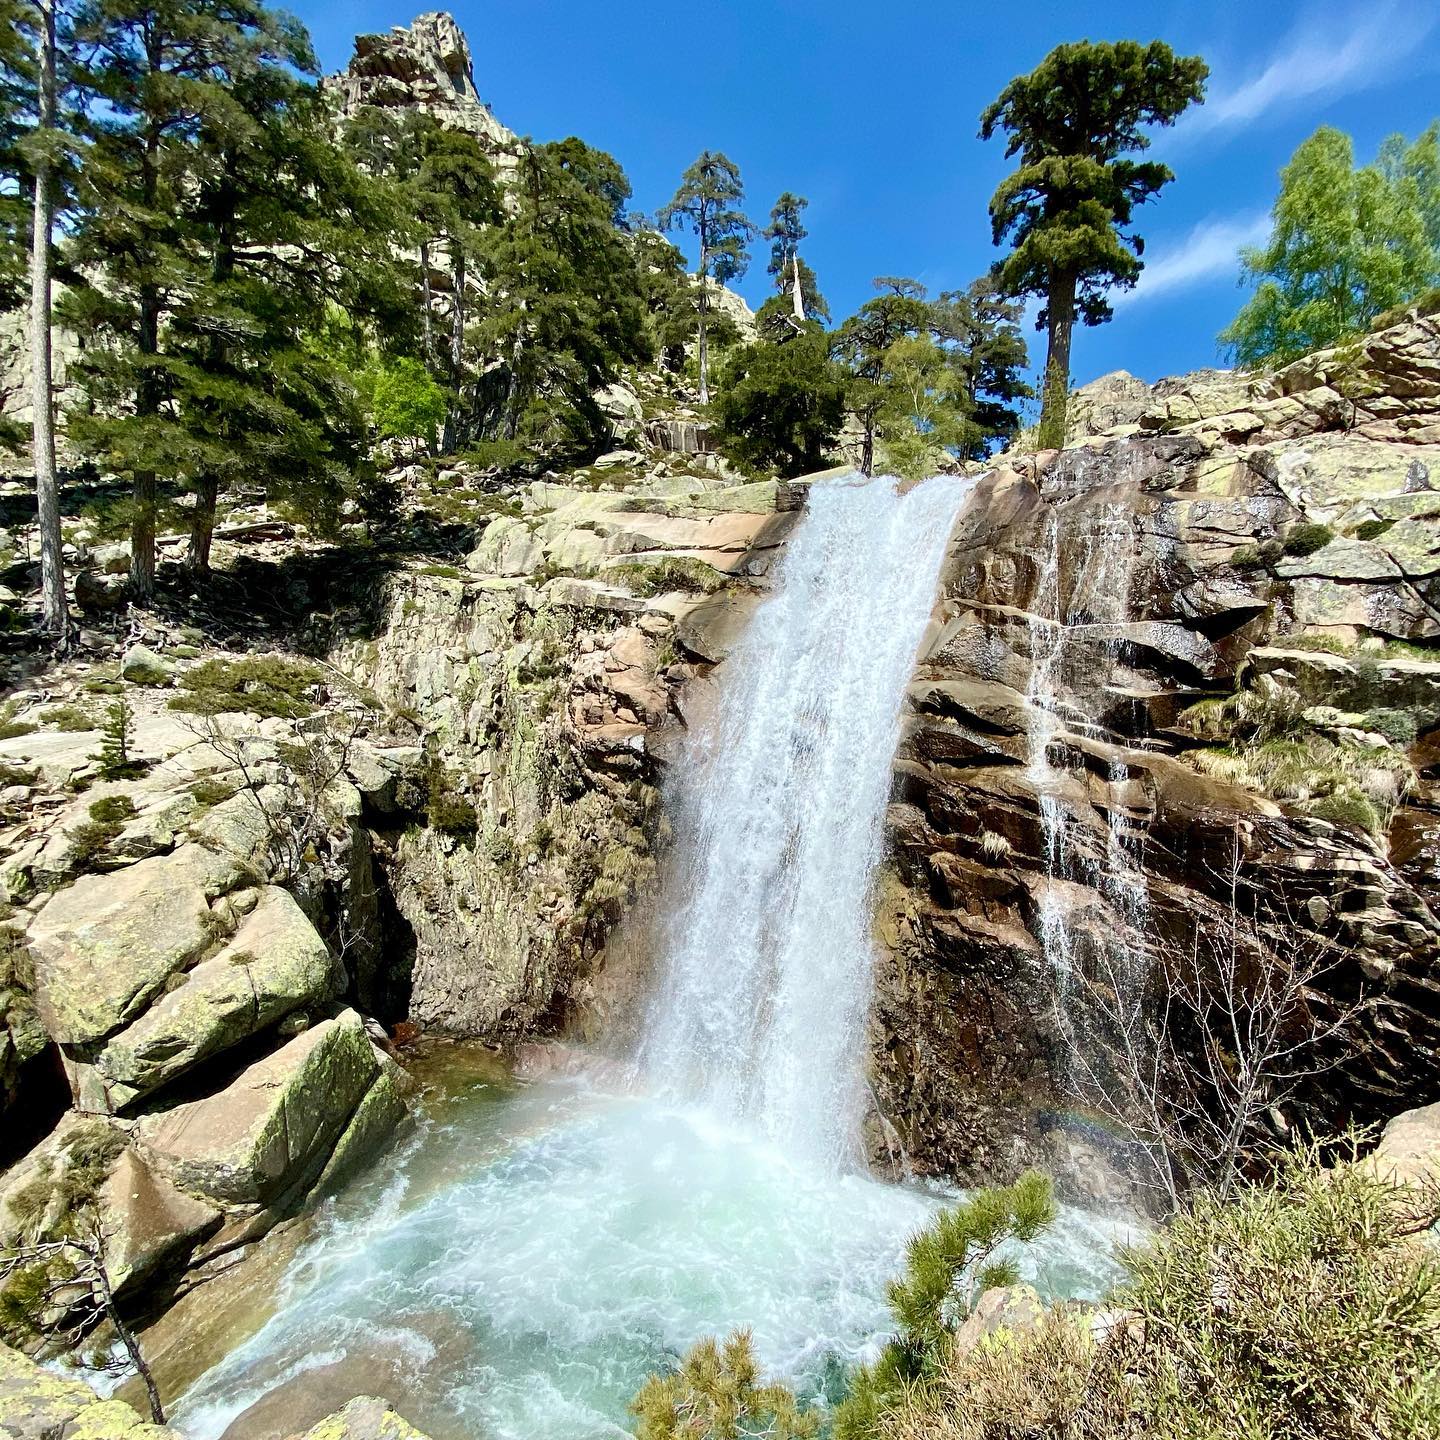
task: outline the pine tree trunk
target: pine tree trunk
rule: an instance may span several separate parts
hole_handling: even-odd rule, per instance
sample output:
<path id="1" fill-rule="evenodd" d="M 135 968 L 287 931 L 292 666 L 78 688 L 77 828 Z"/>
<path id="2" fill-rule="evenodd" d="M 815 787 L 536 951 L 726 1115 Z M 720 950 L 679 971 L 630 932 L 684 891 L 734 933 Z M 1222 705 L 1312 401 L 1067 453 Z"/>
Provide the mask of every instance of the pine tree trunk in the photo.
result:
<path id="1" fill-rule="evenodd" d="M 138 468 L 133 471 L 130 588 L 136 599 L 149 600 L 155 593 L 156 475 L 154 469 Z M 145 278 L 139 286 L 137 341 L 141 372 L 136 391 L 136 415 L 145 419 L 159 414 L 162 396 L 154 367 L 149 362 L 158 355 L 161 300 L 158 288 L 153 279 Z M 152 123 L 147 129 L 142 160 L 143 174 L 142 191 L 146 212 L 153 214 L 157 203 L 160 148 L 163 136 L 159 124 Z M 162 65 L 156 42 L 152 38 L 147 56 L 149 74 L 157 74 Z M 143 258 L 153 264 L 153 257 L 147 254 Z"/>
<path id="2" fill-rule="evenodd" d="M 460 405 L 460 382 L 464 340 L 466 267 L 463 249 L 452 238 L 452 278 L 454 290 L 450 363 L 452 397 L 447 408 L 441 448 L 443 453 L 452 454 L 458 445 L 458 412 Z"/>
<path id="3" fill-rule="evenodd" d="M 195 576 L 203 578 L 210 574 L 210 562 L 219 488 L 218 479 L 212 471 L 199 476 L 196 485 L 196 497 L 185 567 Z"/>
<path id="4" fill-rule="evenodd" d="M 708 261 L 702 248 L 702 262 L 699 277 L 698 334 L 699 400 L 702 405 L 709 403 L 708 366 L 707 313 L 708 306 L 707 285 L 707 275 Z"/>
<path id="5" fill-rule="evenodd" d="M 868 477 L 873 475 L 874 460 L 874 424 L 873 419 L 867 419 L 864 427 L 863 434 L 860 470 L 862 474 Z"/>
<path id="6" fill-rule="evenodd" d="M 430 273 L 430 250 L 428 238 L 420 241 L 420 259 L 422 298 L 422 342 L 424 363 L 428 371 L 433 365 L 432 292 Z"/>
<path id="7" fill-rule="evenodd" d="M 798 252 L 792 258 L 793 276 L 792 291 L 793 313 L 796 320 L 803 323 L 806 318 L 800 274 L 798 263 Z"/>
<path id="8" fill-rule="evenodd" d="M 42 580 L 42 627 L 64 646 L 69 638 L 70 618 L 66 600 L 55 449 L 51 298 L 51 241 L 53 225 L 53 189 L 49 163 L 42 152 L 36 163 L 31 270 L 32 287 L 30 325 L 32 365 L 33 451 L 35 469 Z M 36 0 L 40 24 L 37 28 L 38 128 L 42 131 L 54 129 L 56 104 L 56 26 L 53 0 Z"/>
<path id="9" fill-rule="evenodd" d="M 1052 281 L 1048 302 L 1047 360 L 1037 441 L 1040 449 L 1059 449 L 1065 444 L 1069 386 L 1071 345 L 1075 316 L 1076 278 L 1074 274 L 1057 274 Z"/>
<path id="10" fill-rule="evenodd" d="M 102 1242 L 97 1240 L 94 1262 L 96 1283 L 101 1292 L 101 1302 L 104 1310 L 145 1388 L 152 1420 L 155 1425 L 164 1426 L 166 1421 L 158 1387 L 138 1341 L 119 1311 L 103 1256 Z"/>

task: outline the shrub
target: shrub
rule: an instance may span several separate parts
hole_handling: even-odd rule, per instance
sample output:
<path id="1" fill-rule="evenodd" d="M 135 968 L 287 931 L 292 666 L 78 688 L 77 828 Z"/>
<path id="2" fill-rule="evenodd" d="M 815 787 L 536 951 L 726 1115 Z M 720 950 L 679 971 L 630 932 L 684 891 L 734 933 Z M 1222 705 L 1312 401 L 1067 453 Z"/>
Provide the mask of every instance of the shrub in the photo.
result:
<path id="1" fill-rule="evenodd" d="M 1255 544 L 1246 544 L 1236 548 L 1231 557 L 1231 565 L 1237 569 L 1245 569 L 1258 567 L 1262 562 L 1259 546 Z"/>
<path id="2" fill-rule="evenodd" d="M 43 722 L 63 732 L 76 733 L 98 729 L 96 720 L 92 713 L 80 706 L 65 704 L 50 707 L 40 712 L 40 717 Z"/>
<path id="3" fill-rule="evenodd" d="M 307 693 L 322 681 L 322 671 L 314 664 L 274 655 L 256 655 L 234 660 L 215 658 L 186 672 L 179 681 L 186 693 L 169 700 L 171 709 L 207 716 L 240 712 L 289 719 L 305 718 L 314 712 L 314 703 Z"/>
<path id="4" fill-rule="evenodd" d="M 1362 522 L 1356 529 L 1355 533 L 1357 538 L 1363 541 L 1373 541 L 1388 531 L 1396 522 L 1392 519 L 1373 519 Z"/>
<path id="5" fill-rule="evenodd" d="M 760 1385 L 759 1373 L 749 1332 L 741 1329 L 719 1344 L 712 1338 L 703 1339 L 692 1348 L 672 1374 L 650 1376 L 630 1407 L 638 1421 L 637 1440 L 788 1440 L 805 1440 L 819 1434 L 820 1411 L 800 1409 L 793 1391 L 781 1384 Z"/>
<path id="6" fill-rule="evenodd" d="M 1302 522 L 1292 527 L 1285 536 L 1283 544 L 1283 553 L 1290 556 L 1303 557 L 1315 553 L 1330 543 L 1335 537 L 1335 533 L 1330 526 L 1318 523 Z"/>
<path id="7" fill-rule="evenodd" d="M 108 851 L 111 844 L 123 831 L 125 823 L 136 814 L 134 803 L 127 796 L 117 795 L 98 798 L 89 807 L 89 818 L 66 832 L 71 843 L 70 866 L 77 873 L 82 873 L 92 868 Z"/>
<path id="8" fill-rule="evenodd" d="M 1440 1431 L 1440 1265 L 1412 1236 L 1434 1210 L 1352 1162 L 1325 1170 L 1312 1153 L 1286 1157 L 1269 1180 L 1224 1203 L 1203 1192 L 1152 1240 L 1120 1254 L 1126 1278 L 1101 1304 L 1121 1320 L 1097 1336 L 1083 1318 L 1056 1309 L 1031 1330 L 997 1334 L 966 1353 L 947 1355 L 933 1385 L 911 1390 L 881 1412 L 869 1433 L 890 1440 L 1004 1440 L 1043 1435 L 1076 1440 L 1350 1440 L 1361 1435 L 1417 1440 Z"/>
<path id="9" fill-rule="evenodd" d="M 604 573 L 605 577 L 629 588 L 635 595 L 649 597 L 672 591 L 710 594 L 724 586 L 730 577 L 704 561 L 685 556 L 665 556 L 657 560 L 628 562 L 608 567 Z"/>
<path id="10" fill-rule="evenodd" d="M 206 808 L 221 804 L 233 797 L 241 787 L 239 783 L 223 780 L 213 776 L 206 776 L 196 780 L 191 787 L 191 793 L 199 805 Z"/>
<path id="11" fill-rule="evenodd" d="M 1340 791 L 1314 801 L 1307 807 L 1308 813 L 1314 817 L 1334 824 L 1353 827 L 1371 834 L 1378 834 L 1384 827 L 1378 810 L 1370 798 L 1352 791 Z"/>
<path id="12" fill-rule="evenodd" d="M 1364 728 L 1380 735 L 1397 745 L 1407 746 L 1415 740 L 1419 731 L 1419 725 L 1416 716 L 1406 711 L 1390 708 L 1371 710 L 1363 718 Z"/>

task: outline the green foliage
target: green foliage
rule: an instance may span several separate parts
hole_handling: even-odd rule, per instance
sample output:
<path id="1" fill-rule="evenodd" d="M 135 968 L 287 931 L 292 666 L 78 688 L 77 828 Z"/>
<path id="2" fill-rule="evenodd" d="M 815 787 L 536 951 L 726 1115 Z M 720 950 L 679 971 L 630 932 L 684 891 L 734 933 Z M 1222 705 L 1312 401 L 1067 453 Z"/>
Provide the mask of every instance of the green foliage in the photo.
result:
<path id="1" fill-rule="evenodd" d="M 1255 284 L 1255 292 L 1220 338 L 1237 364 L 1248 367 L 1283 364 L 1317 348 L 1335 344 L 1366 329 L 1381 313 L 1416 297 L 1440 278 L 1440 244 L 1435 219 L 1440 213 L 1440 178 L 1435 159 L 1438 131 L 1433 125 L 1410 151 L 1397 136 L 1387 141 L 1378 164 L 1356 168 L 1350 136 L 1324 125 L 1299 146 L 1282 173 L 1269 242 L 1241 255 L 1242 279 Z"/>
<path id="2" fill-rule="evenodd" d="M 1374 519 L 1365 521 L 1356 527 L 1355 533 L 1357 538 L 1363 541 L 1374 541 L 1391 529 L 1396 522 L 1392 519 Z"/>
<path id="3" fill-rule="evenodd" d="M 736 354 L 722 372 L 719 396 L 711 409 L 716 441 L 721 451 L 747 472 L 774 472 L 784 478 L 822 469 L 829 449 L 841 429 L 844 413 L 843 375 L 830 359 L 827 341 L 817 326 L 783 344 L 757 343 Z"/>
<path id="4" fill-rule="evenodd" d="M 988 275 L 974 281 L 965 291 L 945 291 L 932 303 L 929 321 L 931 337 L 944 352 L 960 398 L 964 424 L 957 437 L 956 448 L 964 459 L 981 459 L 1013 440 L 1020 430 L 1020 406 L 1036 394 L 1023 377 L 1030 361 L 1020 326 L 1023 306 L 1004 298 L 994 278 Z"/>
<path id="5" fill-rule="evenodd" d="M 655 561 L 631 561 L 609 566 L 604 572 L 606 578 L 626 587 L 637 596 L 649 597 L 675 591 L 705 594 L 713 593 L 728 583 L 729 577 L 706 562 L 687 556 L 665 556 Z"/>
<path id="6" fill-rule="evenodd" d="M 460 793 L 454 777 L 437 757 L 432 757 L 426 768 L 424 776 L 425 812 L 428 823 L 437 832 L 460 836 L 473 835 L 479 827 L 479 817 L 474 803 Z"/>
<path id="7" fill-rule="evenodd" d="M 135 773 L 136 766 L 131 753 L 134 735 L 134 721 L 133 712 L 125 695 L 121 692 L 108 707 L 101 729 L 101 742 L 97 757 L 99 771 L 103 779 L 111 780 L 127 778 Z"/>
<path id="8" fill-rule="evenodd" d="M 238 793 L 241 787 L 239 782 L 223 780 L 213 776 L 205 776 L 196 780 L 191 787 L 191 793 L 200 807 L 207 809 L 225 802 Z"/>
<path id="9" fill-rule="evenodd" d="M 69 703 L 50 707 L 40 712 L 40 718 L 45 724 L 50 725 L 63 732 L 76 733 L 97 729 L 95 717 L 90 711 L 80 706 Z"/>
<path id="10" fill-rule="evenodd" d="M 136 813 L 134 804 L 128 797 L 117 795 L 99 798 L 89 806 L 89 819 L 80 823 L 67 831 L 70 847 L 70 868 L 77 873 L 83 873 L 92 869 L 107 855 L 111 844 L 122 832 L 125 825 Z"/>
<path id="11" fill-rule="evenodd" d="M 227 713 L 253 713 L 261 716 L 297 719 L 313 714 L 315 706 L 308 692 L 322 682 L 323 674 L 317 666 L 277 655 L 253 655 L 234 660 L 215 658 L 184 672 L 179 682 L 186 693 L 169 700 L 169 708 L 199 715 L 212 716 Z"/>
<path id="12" fill-rule="evenodd" d="M 703 1339 L 689 1351 L 673 1374 L 651 1376 L 633 1400 L 630 1411 L 637 1417 L 637 1440 L 809 1440 L 820 1433 L 820 1412 L 801 1409 L 792 1390 L 780 1384 L 762 1384 L 749 1331 L 741 1329 L 719 1344 L 712 1338 Z"/>
<path id="13" fill-rule="evenodd" d="M 1303 522 L 1292 527 L 1285 535 L 1282 548 L 1285 555 L 1304 557 L 1313 554 L 1328 545 L 1335 537 L 1335 532 L 1329 525 L 1309 522 Z"/>
<path id="14" fill-rule="evenodd" d="M 873 471 L 878 440 L 883 465 L 911 478 L 935 472 L 945 455 L 978 459 L 1019 432 L 1019 403 L 1034 394 L 1021 376 L 1028 359 L 1018 324 L 1020 306 L 1001 300 L 990 279 L 977 280 L 965 291 L 948 291 L 932 302 L 920 282 L 900 277 L 879 277 L 874 283 L 880 294 L 843 323 L 832 337 L 833 353 L 847 371 L 846 407 L 863 431 L 861 469 Z"/>
<path id="15" fill-rule="evenodd" d="M 376 355 L 360 378 L 360 389 L 373 424 L 379 437 L 435 447 L 439 430 L 446 417 L 447 405 L 445 392 L 417 359 L 407 356 L 389 358 Z"/>
<path id="16" fill-rule="evenodd" d="M 1076 318 L 1091 326 L 1110 319 L 1109 287 L 1132 288 L 1140 272 L 1143 241 L 1131 228 L 1134 208 L 1154 197 L 1174 177 L 1164 164 L 1129 157 L 1150 147 L 1147 127 L 1170 124 L 1202 95 L 1209 69 L 1199 57 L 1178 57 L 1164 42 L 1081 42 L 1056 46 L 1034 70 L 1011 81 L 981 116 L 981 138 L 1007 131 L 1006 158 L 1019 156 L 1019 167 L 998 186 L 989 205 L 995 244 L 1010 238 L 1012 249 L 996 268 L 1000 287 L 1010 297 L 1033 295 L 1044 301 L 1036 323 L 1050 330 L 1039 447 L 1063 445 L 1071 331 Z"/>
<path id="17" fill-rule="evenodd" d="M 906 1389 L 874 1407 L 863 1435 L 881 1440 L 1009 1440 L 1040 1436 L 1079 1440 L 1352 1440 L 1360 1435 L 1422 1440 L 1440 1426 L 1440 1265 L 1413 1233 L 1433 1216 L 1434 1200 L 1396 1189 L 1359 1164 L 1322 1168 L 1314 1153 L 1283 1157 L 1272 1177 L 1225 1203 L 1202 1191 L 1162 1230 L 1120 1255 L 1126 1277 L 1100 1304 L 1120 1322 L 1095 1333 L 1086 1320 L 1057 1307 L 1032 1327 L 998 1334 L 971 1349 L 947 1356 L 933 1385 Z"/>
<path id="18" fill-rule="evenodd" d="M 1381 735 L 1395 745 L 1407 746 L 1415 740 L 1420 728 L 1418 717 L 1410 712 L 1392 708 L 1381 708 L 1368 711 L 1363 718 L 1364 728 Z"/>
<path id="19" fill-rule="evenodd" d="M 1016 1283 L 1018 1276 L 1014 1261 L 999 1253 L 1006 1245 L 1031 1243 L 1053 1223 L 1056 1213 L 1051 1182 L 1037 1172 L 1028 1172 L 1010 1186 L 981 1189 L 955 1209 L 945 1211 L 909 1241 L 905 1273 L 890 1283 L 889 1302 L 899 1330 L 873 1365 L 859 1367 L 849 1395 L 836 1414 L 835 1440 L 862 1440 L 875 1434 L 879 1418 L 903 1396 L 921 1393 L 934 1384 L 947 1359 L 950 1338 L 986 1288 Z"/>

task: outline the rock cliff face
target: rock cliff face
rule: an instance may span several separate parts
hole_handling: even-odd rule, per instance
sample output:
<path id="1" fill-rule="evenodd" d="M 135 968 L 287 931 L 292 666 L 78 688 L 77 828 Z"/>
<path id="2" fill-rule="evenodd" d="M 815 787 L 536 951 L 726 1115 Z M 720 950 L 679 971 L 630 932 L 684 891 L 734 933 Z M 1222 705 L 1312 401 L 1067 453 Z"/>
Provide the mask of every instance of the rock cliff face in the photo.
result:
<path id="1" fill-rule="evenodd" d="M 373 1008 L 451 1033 L 503 1039 L 550 1030 L 588 1001 L 588 986 L 611 926 L 649 884 L 664 835 L 657 742 L 681 725 L 679 687 L 716 660 L 793 516 L 777 513 L 775 484 L 716 488 L 694 478 L 633 487 L 594 492 L 538 483 L 527 492 L 521 514 L 491 521 L 480 545 L 452 577 L 413 575 L 389 583 L 378 601 L 381 618 L 374 639 L 341 641 L 332 658 L 387 706 L 408 716 L 424 737 L 418 749 L 379 755 L 378 778 L 361 786 L 391 916 L 392 958 Z M 422 771 L 431 777 L 430 824 L 404 797 Z M 455 819 L 436 823 L 434 786 L 441 777 Z"/>
<path id="2" fill-rule="evenodd" d="M 1213 371 L 1154 387 L 1109 376 L 1076 409 L 1107 428 L 1064 450 L 1009 460 L 984 477 L 955 535 L 934 627 L 912 687 L 891 817 L 895 867 L 878 918 L 888 957 L 880 981 L 873 1060 L 879 1101 L 920 1166 L 980 1179 L 1037 1160 L 1068 1166 L 1079 1190 L 1090 1151 L 1066 1116 L 1079 1106 L 1066 1008 L 1068 966 L 1114 985 L 1117 947 L 1159 1010 L 1168 973 L 1200 938 L 1230 933 L 1235 894 L 1262 897 L 1242 928 L 1253 965 L 1287 965 L 1300 947 L 1322 957 L 1305 1007 L 1316 1026 L 1344 1020 L 1317 1074 L 1307 1077 L 1273 1122 L 1373 1120 L 1440 1095 L 1440 952 L 1436 727 L 1440 716 L 1440 498 L 1440 320 L 1422 317 L 1375 336 L 1347 352 L 1318 354 L 1262 381 Z"/>

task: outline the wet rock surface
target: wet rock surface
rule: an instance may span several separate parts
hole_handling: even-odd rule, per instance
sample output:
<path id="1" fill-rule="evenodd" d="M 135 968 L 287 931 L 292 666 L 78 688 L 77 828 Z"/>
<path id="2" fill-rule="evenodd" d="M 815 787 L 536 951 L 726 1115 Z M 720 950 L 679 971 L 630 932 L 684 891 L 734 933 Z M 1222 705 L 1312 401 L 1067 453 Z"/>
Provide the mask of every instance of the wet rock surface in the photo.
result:
<path id="1" fill-rule="evenodd" d="M 1287 965 L 1300 945 L 1323 954 L 1308 1018 L 1318 1028 L 1343 1015 L 1339 1035 L 1275 1118 L 1280 1125 L 1367 1123 L 1440 1096 L 1440 874 L 1433 863 L 1440 816 L 1434 781 L 1440 591 L 1431 568 L 1437 521 L 1440 505 L 1429 478 L 1440 458 L 1440 320 L 1428 316 L 1367 339 L 1358 353 L 1313 356 L 1268 379 L 1209 372 L 1152 387 L 1120 375 L 1080 392 L 1071 449 L 1007 459 L 983 478 L 953 538 L 942 595 L 910 694 L 890 819 L 894 873 L 880 900 L 883 953 L 873 1036 L 877 1100 L 917 1166 L 981 1181 L 1034 1163 L 1071 1169 L 1072 1193 L 1104 1199 L 1108 1182 L 1089 1162 L 1108 1148 L 1105 1116 L 1085 1117 L 1056 1009 L 1064 983 L 1046 935 L 1046 905 L 1061 905 L 1079 961 L 1121 945 L 1148 985 L 1200 936 L 1223 930 L 1237 889 L 1265 898 L 1255 963 Z M 1112 883 L 1118 864 L 1144 893 L 1140 917 Z"/>

